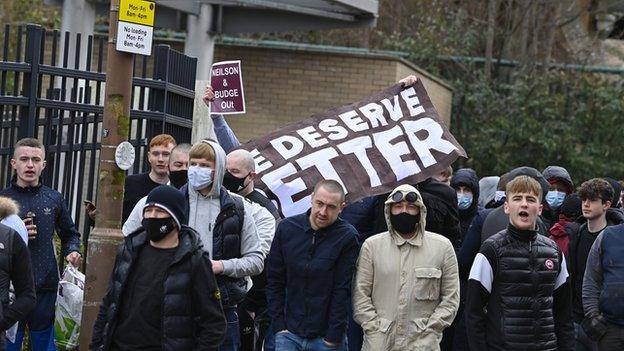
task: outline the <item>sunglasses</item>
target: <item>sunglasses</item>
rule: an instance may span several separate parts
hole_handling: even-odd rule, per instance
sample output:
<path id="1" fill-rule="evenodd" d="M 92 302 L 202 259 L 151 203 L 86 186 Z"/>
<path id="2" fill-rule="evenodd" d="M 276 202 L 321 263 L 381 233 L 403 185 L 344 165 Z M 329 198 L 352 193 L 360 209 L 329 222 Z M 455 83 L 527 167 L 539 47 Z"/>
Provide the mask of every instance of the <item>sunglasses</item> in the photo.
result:
<path id="1" fill-rule="evenodd" d="M 392 201 L 396 203 L 400 202 L 404 200 L 408 202 L 413 203 L 417 201 L 418 197 L 417 193 L 413 192 L 409 192 L 405 194 L 400 191 L 398 191 L 392 195 Z"/>

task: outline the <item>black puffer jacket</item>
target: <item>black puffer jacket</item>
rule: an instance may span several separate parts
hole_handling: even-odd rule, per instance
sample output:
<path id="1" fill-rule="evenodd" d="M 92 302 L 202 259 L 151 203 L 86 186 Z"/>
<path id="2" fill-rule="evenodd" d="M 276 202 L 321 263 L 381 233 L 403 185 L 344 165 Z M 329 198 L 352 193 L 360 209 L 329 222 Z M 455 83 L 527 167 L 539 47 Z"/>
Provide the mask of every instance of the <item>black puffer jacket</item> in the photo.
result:
<path id="1" fill-rule="evenodd" d="M 162 321 L 162 350 L 170 351 L 177 350 L 183 351 L 192 350 L 217 350 L 224 337 L 226 325 L 217 286 L 208 254 L 202 250 L 198 234 L 191 228 L 183 225 L 179 236 L 180 241 L 173 260 L 166 273 L 163 290 Z M 117 321 L 121 297 L 127 280 L 141 248 L 149 244 L 145 232 L 141 229 L 128 236 L 120 247 L 117 255 L 108 290 L 103 300 L 94 328 L 90 350 L 109 350 Z"/>
<path id="2" fill-rule="evenodd" d="M 570 313 L 570 291 L 562 253 L 553 241 L 533 231 L 520 231 L 510 225 L 508 229 L 496 234 L 483 243 L 480 252 L 481 258 L 475 260 L 470 276 L 467 307 L 467 327 L 471 349 L 484 350 L 573 350 L 573 328 Z M 484 316 L 484 306 L 487 311 Z"/>
<path id="3" fill-rule="evenodd" d="M 461 228 L 461 237 L 462 241 L 474 217 L 477 213 L 479 209 L 478 201 L 480 193 L 479 180 L 475 171 L 469 168 L 463 168 L 456 171 L 451 180 L 450 186 L 456 190 L 461 186 L 468 187 L 472 192 L 473 196 L 473 200 L 469 208 L 464 210 L 458 209 Z"/>

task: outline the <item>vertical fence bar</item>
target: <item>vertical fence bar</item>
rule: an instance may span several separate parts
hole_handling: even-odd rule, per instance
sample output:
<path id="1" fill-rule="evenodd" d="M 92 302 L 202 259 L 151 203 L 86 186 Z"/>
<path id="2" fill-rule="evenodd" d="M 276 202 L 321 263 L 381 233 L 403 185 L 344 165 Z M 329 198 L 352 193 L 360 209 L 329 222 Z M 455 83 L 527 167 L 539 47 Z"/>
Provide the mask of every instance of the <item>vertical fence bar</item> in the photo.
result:
<path id="1" fill-rule="evenodd" d="M 23 81 L 22 85 L 24 97 L 28 97 L 28 105 L 20 107 L 19 120 L 19 128 L 18 135 L 20 139 L 26 137 L 35 137 L 36 119 L 36 109 L 37 93 L 39 90 L 39 75 L 40 53 L 42 34 L 42 27 L 35 25 L 27 25 L 27 31 L 26 44 L 25 61 L 30 64 L 31 68 L 30 72 L 26 72 L 23 76 Z"/>

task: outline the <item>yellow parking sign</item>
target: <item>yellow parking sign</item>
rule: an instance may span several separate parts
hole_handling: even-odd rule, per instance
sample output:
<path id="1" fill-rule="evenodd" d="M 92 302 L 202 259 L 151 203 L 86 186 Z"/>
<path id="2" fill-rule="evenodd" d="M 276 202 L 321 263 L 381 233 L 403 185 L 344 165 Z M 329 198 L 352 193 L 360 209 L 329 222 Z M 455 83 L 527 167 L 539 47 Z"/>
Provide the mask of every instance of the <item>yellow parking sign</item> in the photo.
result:
<path id="1" fill-rule="evenodd" d="M 120 0 L 119 19 L 121 21 L 145 25 L 148 26 L 153 26 L 154 22 L 155 4 L 154 2 L 142 0 Z"/>

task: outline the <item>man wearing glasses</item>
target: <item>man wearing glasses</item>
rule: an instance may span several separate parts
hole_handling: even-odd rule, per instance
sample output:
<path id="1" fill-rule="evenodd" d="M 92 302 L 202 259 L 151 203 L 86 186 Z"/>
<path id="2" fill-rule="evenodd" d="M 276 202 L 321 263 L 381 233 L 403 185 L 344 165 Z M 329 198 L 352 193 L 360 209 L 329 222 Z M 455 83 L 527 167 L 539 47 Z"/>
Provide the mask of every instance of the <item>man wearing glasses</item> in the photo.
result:
<path id="1" fill-rule="evenodd" d="M 426 208 L 417 189 L 409 185 L 401 185 L 390 194 L 385 202 L 385 216 L 389 231 L 369 237 L 363 244 L 357 264 L 353 295 L 354 320 L 362 326 L 365 335 L 362 350 L 436 350 L 442 338 L 442 331 L 450 325 L 456 314 L 459 303 L 459 286 L 457 262 L 453 246 L 449 240 L 441 235 L 425 231 Z"/>
<path id="2" fill-rule="evenodd" d="M 161 134 L 152 138 L 149 145 L 148 160 L 151 168 L 149 172 L 130 175 L 126 177 L 124 187 L 124 195 L 122 215 L 122 224 L 125 223 L 137 202 L 144 197 L 153 189 L 160 185 L 169 184 L 169 158 L 173 149 L 176 145 L 176 141 L 171 135 L 165 134 Z"/>

